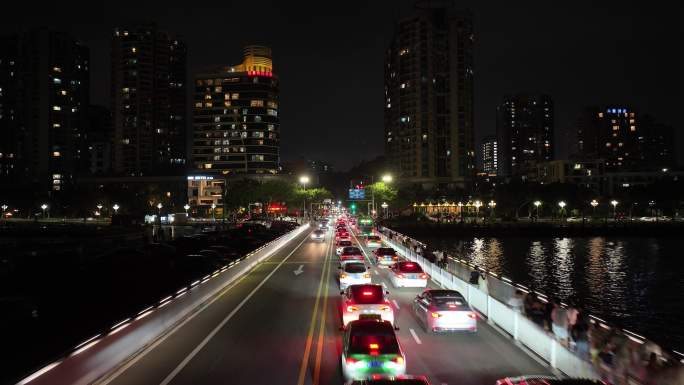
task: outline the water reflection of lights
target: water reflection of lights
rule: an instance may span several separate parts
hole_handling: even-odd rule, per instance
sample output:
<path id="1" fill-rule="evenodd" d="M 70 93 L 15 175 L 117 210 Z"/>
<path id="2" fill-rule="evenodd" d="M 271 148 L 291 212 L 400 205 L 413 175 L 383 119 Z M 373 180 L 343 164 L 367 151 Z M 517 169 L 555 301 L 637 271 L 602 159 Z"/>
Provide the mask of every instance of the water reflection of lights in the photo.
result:
<path id="1" fill-rule="evenodd" d="M 552 272 L 557 287 L 556 294 L 558 296 L 562 299 L 570 298 L 574 293 L 572 278 L 572 276 L 574 269 L 574 257 L 572 252 L 574 244 L 571 238 L 561 238 L 559 239 L 554 239 L 554 263 L 551 264 Z"/>
<path id="2" fill-rule="evenodd" d="M 530 275 L 533 286 L 538 289 L 544 287 L 547 281 L 548 281 L 545 272 L 545 268 L 546 250 L 540 241 L 533 241 L 530 247 L 528 254 L 527 263 L 529 267 Z"/>

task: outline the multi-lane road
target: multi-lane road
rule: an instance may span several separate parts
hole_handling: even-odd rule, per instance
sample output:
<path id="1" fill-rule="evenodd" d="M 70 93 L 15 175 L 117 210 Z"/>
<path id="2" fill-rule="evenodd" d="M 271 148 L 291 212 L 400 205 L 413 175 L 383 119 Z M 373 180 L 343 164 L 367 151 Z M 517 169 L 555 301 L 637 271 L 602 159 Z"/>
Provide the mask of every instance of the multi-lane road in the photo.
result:
<path id="1" fill-rule="evenodd" d="M 311 241 L 308 232 L 301 235 L 196 311 L 193 315 L 99 383 L 104 384 L 295 384 L 342 384 L 340 364 L 341 341 L 340 296 L 337 280 L 338 266 L 331 232 L 324 243 Z M 478 333 L 472 334 L 427 335 L 412 313 L 411 302 L 420 289 L 394 289 L 387 278 L 387 270 L 372 266 L 373 283 L 385 283 L 389 289 L 398 328 L 397 334 L 406 354 L 407 373 L 425 375 L 435 384 L 494 384 L 497 379 L 507 376 L 525 374 L 549 374 L 548 370 L 484 321 L 480 321 Z"/>

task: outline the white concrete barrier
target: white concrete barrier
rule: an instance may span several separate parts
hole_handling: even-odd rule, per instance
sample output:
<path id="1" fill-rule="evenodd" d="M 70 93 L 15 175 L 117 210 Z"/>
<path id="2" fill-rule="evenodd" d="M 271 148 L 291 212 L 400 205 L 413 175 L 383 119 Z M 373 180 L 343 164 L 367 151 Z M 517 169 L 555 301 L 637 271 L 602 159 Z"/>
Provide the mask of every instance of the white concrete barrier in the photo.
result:
<path id="1" fill-rule="evenodd" d="M 163 299 L 154 305 L 142 310 L 136 315 L 116 324 L 108 331 L 86 340 L 65 357 L 44 367 L 22 380 L 17 384 L 79 384 L 91 384 L 98 379 L 117 369 L 160 338 L 215 297 L 221 290 L 249 272 L 252 268 L 310 228 L 307 223 L 290 232 L 258 248 L 238 261 L 233 262 Z"/>

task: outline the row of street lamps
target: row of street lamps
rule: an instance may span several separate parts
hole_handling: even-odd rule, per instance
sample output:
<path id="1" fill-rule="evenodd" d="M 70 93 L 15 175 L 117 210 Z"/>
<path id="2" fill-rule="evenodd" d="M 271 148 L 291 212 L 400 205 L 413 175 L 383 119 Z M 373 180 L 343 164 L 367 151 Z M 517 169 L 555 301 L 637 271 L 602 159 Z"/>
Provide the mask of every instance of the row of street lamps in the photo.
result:
<path id="1" fill-rule="evenodd" d="M 542 202 L 539 200 L 537 200 L 533 202 L 533 203 L 536 209 L 537 218 L 538 216 L 539 218 L 539 207 L 542 206 Z M 616 214 L 616 208 L 619 203 L 617 200 L 611 200 L 610 203 L 613 207 L 613 215 L 615 218 Z M 589 203 L 592 207 L 593 213 L 594 216 L 595 214 L 595 210 L 599 203 L 596 199 L 592 199 L 593 200 Z M 558 202 L 558 206 L 560 207 L 561 212 L 564 212 L 566 206 L 567 206 L 566 202 L 562 200 Z"/>

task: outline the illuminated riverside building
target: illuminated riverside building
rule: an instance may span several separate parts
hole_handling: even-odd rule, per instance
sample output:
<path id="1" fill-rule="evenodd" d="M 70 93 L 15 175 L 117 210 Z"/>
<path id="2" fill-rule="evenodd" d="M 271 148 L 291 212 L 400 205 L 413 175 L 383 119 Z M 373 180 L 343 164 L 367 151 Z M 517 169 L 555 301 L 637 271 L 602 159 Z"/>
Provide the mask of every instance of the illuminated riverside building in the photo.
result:
<path id="1" fill-rule="evenodd" d="M 273 67 L 270 48 L 261 46 L 247 46 L 244 50 L 244 61 L 238 65 L 213 68 L 196 75 L 193 111 L 193 163 L 196 170 L 204 174 L 221 174 L 228 176 L 239 174 L 276 174 L 279 170 L 279 142 L 280 138 L 278 110 L 279 83 Z"/>
<path id="2" fill-rule="evenodd" d="M 482 171 L 489 176 L 497 176 L 498 160 L 498 147 L 497 140 L 495 136 L 489 136 L 484 138 L 483 139 L 481 145 L 481 152 L 483 164 Z"/>

